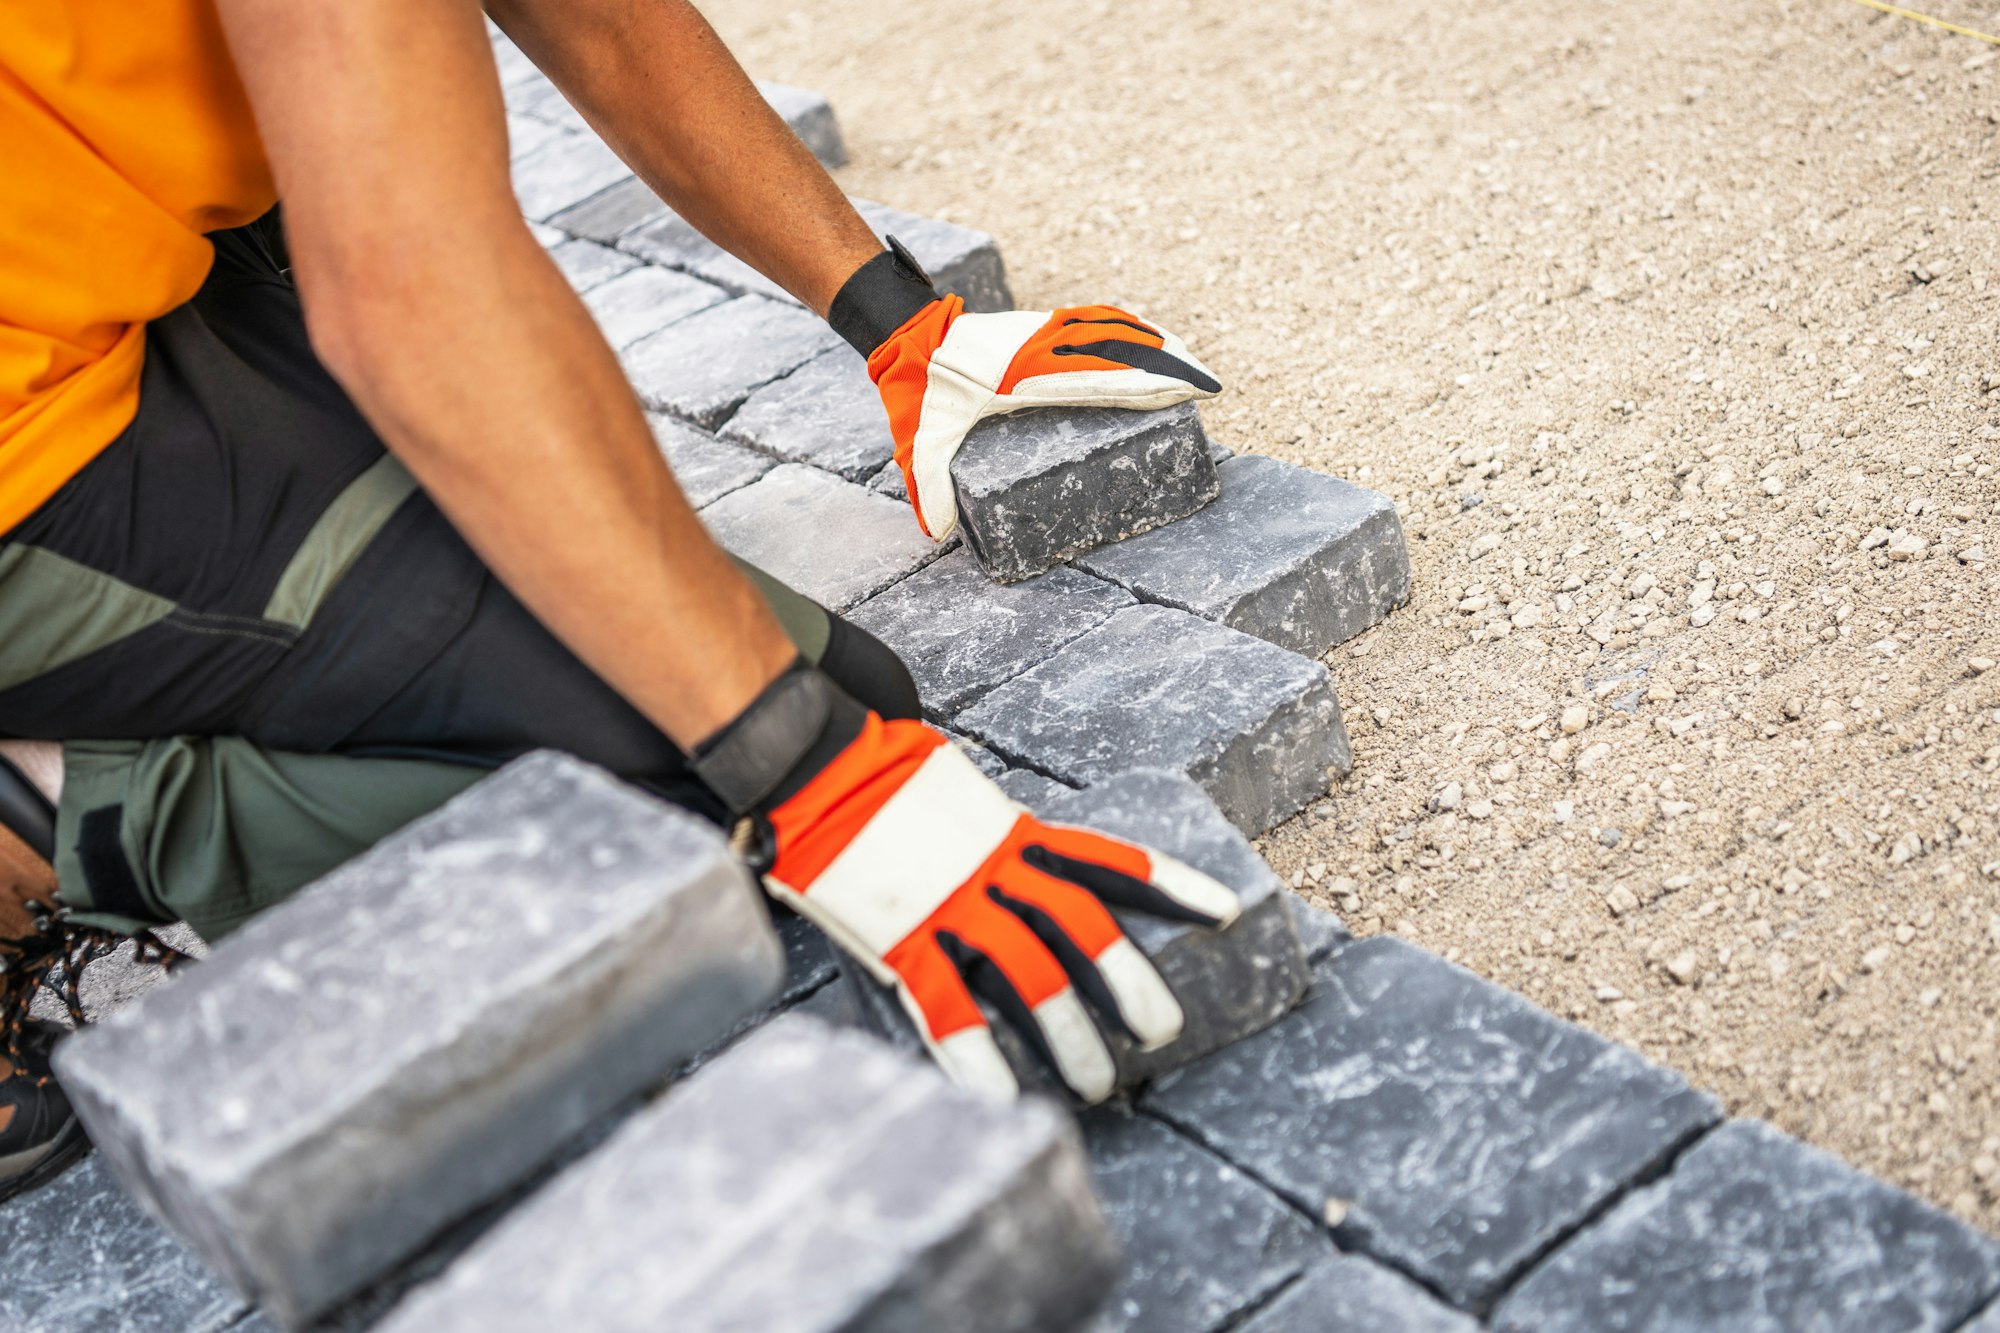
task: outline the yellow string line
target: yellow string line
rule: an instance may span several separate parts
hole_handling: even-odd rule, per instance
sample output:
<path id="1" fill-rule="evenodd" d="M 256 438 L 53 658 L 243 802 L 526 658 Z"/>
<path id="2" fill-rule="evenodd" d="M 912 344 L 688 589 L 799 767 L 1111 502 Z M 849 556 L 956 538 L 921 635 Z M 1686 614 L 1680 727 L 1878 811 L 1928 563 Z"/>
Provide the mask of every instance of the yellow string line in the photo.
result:
<path id="1" fill-rule="evenodd" d="M 1955 34 L 1968 36 L 2000 47 L 2000 37 L 1950 23 L 1931 16 L 1885 3 L 1881 0 L 1855 0 L 1855 2 L 1887 14 L 1924 23 Z"/>

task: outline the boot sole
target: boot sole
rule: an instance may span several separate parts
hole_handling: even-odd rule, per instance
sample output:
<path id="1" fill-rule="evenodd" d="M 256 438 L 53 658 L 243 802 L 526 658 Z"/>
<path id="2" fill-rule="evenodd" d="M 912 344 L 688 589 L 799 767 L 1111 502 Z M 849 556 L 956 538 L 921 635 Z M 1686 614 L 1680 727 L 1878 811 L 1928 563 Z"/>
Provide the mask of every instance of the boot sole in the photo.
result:
<path id="1" fill-rule="evenodd" d="M 0 1203 L 46 1184 L 62 1174 L 88 1153 L 92 1145 L 80 1121 L 72 1117 L 52 1141 L 44 1145 L 0 1158 Z"/>

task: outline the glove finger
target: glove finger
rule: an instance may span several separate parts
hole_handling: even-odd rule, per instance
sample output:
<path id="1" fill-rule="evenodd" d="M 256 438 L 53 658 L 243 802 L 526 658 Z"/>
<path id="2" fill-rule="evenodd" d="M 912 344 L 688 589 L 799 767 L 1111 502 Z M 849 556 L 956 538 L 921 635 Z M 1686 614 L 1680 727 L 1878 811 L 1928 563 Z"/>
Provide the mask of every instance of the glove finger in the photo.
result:
<path id="1" fill-rule="evenodd" d="M 1141 370 L 1150 374 L 1187 383 L 1200 392 L 1212 395 L 1221 392 L 1221 384 L 1203 368 L 1160 347 L 1127 339 L 1109 338 L 1092 342 L 1059 344 L 1051 349 L 1051 354 L 1058 357 L 1087 356 Z"/>
<path id="2" fill-rule="evenodd" d="M 938 1066 L 958 1085 L 1005 1101 L 1018 1095 L 1018 1083 L 957 966 L 933 937 L 915 936 L 889 958 L 896 994 Z"/>
<path id="3" fill-rule="evenodd" d="M 1186 1020 L 1181 1005 L 1152 964 L 1117 925 L 1101 902 L 1081 887 L 1026 869 L 988 892 L 1029 926 L 1064 966 L 1077 990 L 1101 1013 L 1115 1021 L 1137 1044 L 1150 1051 L 1178 1038 Z"/>
<path id="4" fill-rule="evenodd" d="M 1169 856 L 1080 829 L 1044 825 L 1034 830 L 1021 855 L 1029 864 L 1046 873 L 1082 886 L 1110 905 L 1167 919 L 1214 927 L 1226 926 L 1242 912 L 1239 896 L 1223 884 Z"/>
<path id="5" fill-rule="evenodd" d="M 968 900 L 967 907 L 978 904 L 976 934 L 949 927 L 938 931 L 938 943 L 953 960 L 970 989 L 999 1011 L 1081 1099 L 1090 1104 L 1108 1097 L 1115 1084 L 1115 1067 L 1103 1038 L 1053 954 L 1019 918 L 982 896 Z"/>

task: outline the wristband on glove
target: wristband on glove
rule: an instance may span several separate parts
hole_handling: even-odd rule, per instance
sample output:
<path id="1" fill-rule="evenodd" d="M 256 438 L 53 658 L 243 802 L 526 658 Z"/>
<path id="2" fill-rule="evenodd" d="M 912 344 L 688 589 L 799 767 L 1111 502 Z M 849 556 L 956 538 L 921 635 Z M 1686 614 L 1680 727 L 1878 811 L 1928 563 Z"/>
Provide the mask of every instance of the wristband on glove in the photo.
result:
<path id="1" fill-rule="evenodd" d="M 738 818 L 781 801 L 834 758 L 859 735 L 868 711 L 800 656 L 774 680 L 739 715 L 698 747 L 690 758 L 690 768 Z"/>
<path id="2" fill-rule="evenodd" d="M 827 323 L 866 359 L 924 307 L 941 298 L 926 271 L 896 237 L 887 238 L 887 249 L 863 265 L 843 284 L 830 306 Z"/>

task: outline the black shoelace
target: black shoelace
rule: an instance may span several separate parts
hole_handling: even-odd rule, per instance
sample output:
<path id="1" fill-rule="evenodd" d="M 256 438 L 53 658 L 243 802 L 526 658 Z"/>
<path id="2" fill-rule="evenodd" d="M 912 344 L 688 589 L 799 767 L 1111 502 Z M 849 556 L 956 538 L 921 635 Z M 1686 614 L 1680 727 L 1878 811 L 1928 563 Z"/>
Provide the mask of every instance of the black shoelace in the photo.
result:
<path id="1" fill-rule="evenodd" d="M 131 941 L 136 963 L 170 969 L 193 957 L 160 939 L 150 928 L 131 935 L 73 920 L 65 909 L 54 909 L 33 900 L 26 905 L 34 920 L 34 933 L 19 939 L 0 939 L 0 1047 L 19 1074 L 37 1073 L 37 1084 L 48 1079 L 42 1059 L 27 1048 L 31 1006 L 37 992 L 45 990 L 61 1001 L 73 1023 L 81 1027 L 89 1021 L 81 1000 L 81 983 L 88 966 Z"/>

